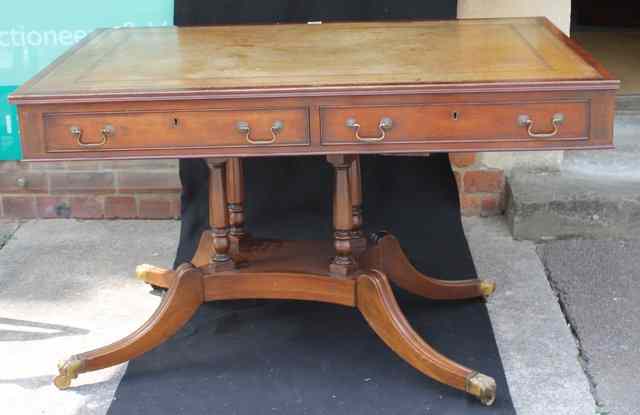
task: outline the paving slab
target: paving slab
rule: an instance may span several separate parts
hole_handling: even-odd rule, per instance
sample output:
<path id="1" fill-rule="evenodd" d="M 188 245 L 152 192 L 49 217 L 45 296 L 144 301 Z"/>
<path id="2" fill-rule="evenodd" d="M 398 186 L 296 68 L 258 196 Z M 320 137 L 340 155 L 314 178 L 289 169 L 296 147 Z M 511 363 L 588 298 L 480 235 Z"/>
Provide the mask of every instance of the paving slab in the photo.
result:
<path id="1" fill-rule="evenodd" d="M 20 226 L 20 221 L 4 220 L 0 220 L 0 250 L 4 246 L 9 239 L 13 236 L 15 232 Z"/>
<path id="2" fill-rule="evenodd" d="M 640 382 L 637 377 L 640 372 L 640 241 L 604 240 L 562 240 L 544 244 L 539 247 L 539 252 L 549 273 L 549 277 L 561 300 L 567 317 L 579 341 L 583 361 L 595 388 L 595 395 L 605 412 L 614 415 L 640 414 Z"/>
<path id="3" fill-rule="evenodd" d="M 479 277 L 495 279 L 497 283 L 497 290 L 490 298 L 487 304 L 514 405 L 519 415 L 593 415 L 596 409 L 589 382 L 579 362 L 579 355 L 575 340 L 566 324 L 559 304 L 548 282 L 542 262 L 536 253 L 536 245 L 528 241 L 513 241 L 504 217 L 490 218 L 466 218 L 463 222 Z"/>
<path id="4" fill-rule="evenodd" d="M 105 414 L 109 406 L 125 365 L 85 374 L 74 381 L 74 389 L 59 391 L 50 383 L 57 371 L 56 363 L 70 355 L 108 344 L 132 332 L 150 316 L 160 302 L 160 297 L 149 294 L 149 287 L 135 278 L 134 269 L 137 264 L 146 262 L 163 266 L 169 266 L 175 252 L 179 223 L 174 221 L 99 221 L 47 220 L 25 222 L 0 251 L 0 348 L 2 352 L 2 369 L 0 373 L 0 413 L 16 415 L 26 414 Z"/>

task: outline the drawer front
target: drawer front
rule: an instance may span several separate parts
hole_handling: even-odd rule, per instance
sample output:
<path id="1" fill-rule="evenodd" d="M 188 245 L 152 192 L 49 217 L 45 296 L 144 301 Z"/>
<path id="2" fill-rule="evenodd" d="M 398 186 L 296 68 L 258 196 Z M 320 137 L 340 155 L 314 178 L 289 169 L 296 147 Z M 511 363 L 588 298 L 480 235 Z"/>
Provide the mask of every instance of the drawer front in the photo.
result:
<path id="1" fill-rule="evenodd" d="M 73 114 L 65 113 L 49 113 L 44 116 L 44 128 L 46 151 L 50 153 L 57 152 L 139 150 L 241 147 L 261 147 L 309 145 L 309 120 L 307 108 L 292 108 L 294 109 L 224 110 L 173 111 L 161 112 L 136 112 Z"/>
<path id="2" fill-rule="evenodd" d="M 517 141 L 544 140 L 586 140 L 589 136 L 589 102 L 547 102 L 543 103 L 473 104 L 395 105 L 341 107 L 321 107 L 321 144 L 378 144 L 376 145 L 427 142 L 483 142 L 500 140 Z"/>

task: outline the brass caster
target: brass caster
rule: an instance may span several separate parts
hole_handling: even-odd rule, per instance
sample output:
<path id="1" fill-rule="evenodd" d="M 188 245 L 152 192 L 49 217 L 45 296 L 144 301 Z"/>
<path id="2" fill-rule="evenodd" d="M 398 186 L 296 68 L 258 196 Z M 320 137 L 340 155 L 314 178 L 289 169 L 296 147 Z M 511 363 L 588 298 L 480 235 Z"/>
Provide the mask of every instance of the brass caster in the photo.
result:
<path id="1" fill-rule="evenodd" d="M 82 367 L 82 361 L 71 358 L 71 359 L 59 363 L 58 366 L 59 371 L 59 375 L 55 377 L 53 382 L 56 387 L 61 390 L 67 389 L 71 385 L 71 380 L 77 378 L 78 374 Z"/>
<path id="2" fill-rule="evenodd" d="M 496 282 L 491 280 L 482 280 L 480 283 L 480 289 L 484 297 L 487 298 L 492 295 L 495 291 L 496 287 Z"/>
<path id="3" fill-rule="evenodd" d="M 496 392 L 496 384 L 494 379 L 483 374 L 475 372 L 467 377 L 465 387 L 466 392 L 476 397 L 486 406 L 490 406 L 495 402 Z"/>
<path id="4" fill-rule="evenodd" d="M 155 289 L 162 289 L 160 290 L 168 289 L 176 275 L 175 271 L 169 269 L 161 268 L 146 264 L 142 264 L 137 266 L 135 271 L 136 277 L 145 283 L 151 285 Z"/>
<path id="5" fill-rule="evenodd" d="M 155 275 L 162 274 L 167 272 L 167 270 L 147 264 L 141 264 L 136 267 L 135 272 L 137 278 L 143 281 L 148 283 L 148 281 L 152 280 Z"/>
<path id="6" fill-rule="evenodd" d="M 60 390 L 64 390 L 68 388 L 69 387 L 71 383 L 71 379 L 68 377 L 63 375 L 59 375 L 54 378 L 53 382 L 56 387 Z"/>

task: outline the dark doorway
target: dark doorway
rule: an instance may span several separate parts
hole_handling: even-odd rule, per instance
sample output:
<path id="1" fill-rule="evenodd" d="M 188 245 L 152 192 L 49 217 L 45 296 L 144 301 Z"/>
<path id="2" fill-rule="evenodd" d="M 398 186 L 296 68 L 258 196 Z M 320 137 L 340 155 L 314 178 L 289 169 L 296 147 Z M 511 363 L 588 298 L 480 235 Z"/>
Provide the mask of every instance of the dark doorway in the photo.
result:
<path id="1" fill-rule="evenodd" d="M 618 27 L 640 27 L 640 2 L 634 1 L 588 0 L 572 0 L 572 19 L 574 24 L 580 26 L 595 26 Z"/>
<path id="2" fill-rule="evenodd" d="M 622 81 L 619 96 L 628 98 L 640 96 L 640 2 L 635 1 L 597 0 L 572 0 L 572 37 L 576 40 L 617 77 Z"/>

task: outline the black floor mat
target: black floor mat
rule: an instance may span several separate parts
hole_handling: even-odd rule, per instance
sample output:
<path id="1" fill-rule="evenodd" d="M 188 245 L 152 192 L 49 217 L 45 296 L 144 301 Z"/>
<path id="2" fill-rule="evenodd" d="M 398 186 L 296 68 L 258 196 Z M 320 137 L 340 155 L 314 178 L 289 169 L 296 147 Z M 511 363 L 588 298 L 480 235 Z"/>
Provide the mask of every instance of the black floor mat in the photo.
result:
<path id="1" fill-rule="evenodd" d="M 109 414 L 332 414 L 471 414 L 476 413 L 515 414 L 486 309 L 481 301 L 442 302 L 430 301 L 396 290 L 401 307 L 414 328 L 434 347 L 458 362 L 495 378 L 498 389 L 496 404 L 488 409 L 464 393 L 430 380 L 399 358 L 373 333 L 357 310 L 328 304 L 282 301 L 241 301 L 209 303 L 202 307 L 191 322 L 172 339 L 154 350 L 131 362 L 117 392 Z M 365 202 L 365 221 L 367 230 L 386 229 L 395 234 L 418 269 L 430 275 L 451 280 L 474 277 L 475 271 L 461 225 L 455 183 L 445 154 L 427 158 L 371 156 L 362 158 Z M 323 158 L 302 157 L 274 159 L 252 159 L 245 162 L 248 201 L 247 208 L 247 226 L 253 235 L 294 239 L 328 238 L 331 230 L 331 170 Z M 181 162 L 182 179 L 185 187 L 183 202 L 183 228 L 176 263 L 190 259 L 202 229 L 206 225 L 207 171 L 201 160 Z"/>

